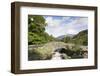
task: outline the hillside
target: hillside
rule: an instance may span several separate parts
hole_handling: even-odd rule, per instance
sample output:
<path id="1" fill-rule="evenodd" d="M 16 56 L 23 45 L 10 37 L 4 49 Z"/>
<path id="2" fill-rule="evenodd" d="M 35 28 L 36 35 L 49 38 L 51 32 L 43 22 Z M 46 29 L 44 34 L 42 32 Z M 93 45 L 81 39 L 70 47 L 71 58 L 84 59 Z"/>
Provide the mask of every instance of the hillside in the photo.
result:
<path id="1" fill-rule="evenodd" d="M 72 38 L 76 35 L 72 34 L 68 34 L 66 35 L 62 35 L 57 37 L 58 40 L 62 40 L 66 37 L 68 37 Z"/>
<path id="2" fill-rule="evenodd" d="M 82 30 L 84 31 L 80 31 L 78 34 L 74 35 L 72 36 L 74 37 L 67 36 L 62 39 L 62 41 L 68 43 L 72 43 L 80 45 L 84 45 L 87 46 L 88 44 L 88 30 Z"/>
<path id="3" fill-rule="evenodd" d="M 72 41 L 77 44 L 86 45 L 88 45 L 88 30 L 84 30 L 78 33 L 78 34 L 73 37 Z"/>

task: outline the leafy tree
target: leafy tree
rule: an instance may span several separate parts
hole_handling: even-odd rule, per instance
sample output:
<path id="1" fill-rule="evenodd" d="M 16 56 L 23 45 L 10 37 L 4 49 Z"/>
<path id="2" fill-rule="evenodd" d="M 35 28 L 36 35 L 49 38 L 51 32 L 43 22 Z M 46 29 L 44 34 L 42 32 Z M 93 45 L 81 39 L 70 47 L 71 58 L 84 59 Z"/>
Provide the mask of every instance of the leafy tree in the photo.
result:
<path id="1" fill-rule="evenodd" d="M 63 40 L 65 43 L 68 43 L 71 38 L 66 36 Z"/>
<path id="2" fill-rule="evenodd" d="M 42 16 L 33 15 L 29 15 L 28 20 L 28 28 L 30 32 L 34 32 L 39 33 L 44 32 L 46 24 L 45 21 L 44 17 Z"/>
<path id="3" fill-rule="evenodd" d="M 43 16 L 35 15 L 29 15 L 28 18 L 28 44 L 41 44 L 45 43 L 54 39 L 53 37 L 48 35 L 45 31 L 45 29 L 46 25 L 47 25 L 44 17 Z"/>

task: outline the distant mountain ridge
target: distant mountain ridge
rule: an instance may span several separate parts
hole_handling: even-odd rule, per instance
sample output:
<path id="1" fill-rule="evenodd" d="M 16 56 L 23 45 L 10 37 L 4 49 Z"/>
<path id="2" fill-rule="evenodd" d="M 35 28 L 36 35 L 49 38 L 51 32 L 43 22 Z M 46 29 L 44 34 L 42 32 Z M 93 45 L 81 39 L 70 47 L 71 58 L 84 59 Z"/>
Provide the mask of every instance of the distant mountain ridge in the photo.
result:
<path id="1" fill-rule="evenodd" d="M 72 38 L 76 35 L 74 34 L 68 34 L 66 35 L 62 35 L 57 37 L 57 39 L 61 40 L 65 38 L 65 37 L 69 37 Z"/>
<path id="2" fill-rule="evenodd" d="M 58 40 L 64 41 L 66 43 L 71 43 L 84 45 L 88 45 L 88 30 L 86 29 L 87 30 L 83 30 L 79 32 L 79 33 L 75 35 L 74 33 L 74 35 L 72 34 L 63 35 L 56 38 Z"/>
<path id="3" fill-rule="evenodd" d="M 88 30 L 84 30 L 82 31 L 81 31 L 73 37 L 73 39 L 81 37 L 84 35 L 87 35 L 88 34 Z"/>

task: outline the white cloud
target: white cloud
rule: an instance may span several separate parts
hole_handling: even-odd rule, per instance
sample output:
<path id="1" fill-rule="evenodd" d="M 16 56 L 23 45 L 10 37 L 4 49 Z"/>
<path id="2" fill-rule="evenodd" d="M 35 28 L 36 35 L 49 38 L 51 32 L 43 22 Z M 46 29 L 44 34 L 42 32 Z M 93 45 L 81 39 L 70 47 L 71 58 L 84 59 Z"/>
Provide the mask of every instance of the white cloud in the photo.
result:
<path id="1" fill-rule="evenodd" d="M 68 29 L 67 32 L 67 34 L 77 34 L 79 32 L 77 30 L 73 29 Z"/>
<path id="2" fill-rule="evenodd" d="M 71 18 L 69 17 L 63 17 L 62 19 L 63 21 L 68 20 Z"/>
<path id="3" fill-rule="evenodd" d="M 46 20 L 46 24 L 47 22 L 48 26 L 52 27 L 53 25 L 53 27 L 58 26 L 59 26 L 59 25 L 61 21 L 62 20 L 55 19 L 54 21 L 53 17 L 47 17 Z"/>
<path id="4" fill-rule="evenodd" d="M 82 17 L 81 17 L 74 19 L 70 20 L 69 21 L 70 17 L 64 17 L 61 19 L 53 19 L 53 17 L 48 17 L 47 16 L 46 21 L 48 24 L 48 26 L 46 28 L 46 32 L 49 34 L 54 36 L 55 37 L 62 36 L 60 35 L 72 34 L 76 34 L 82 30 L 83 30 L 87 29 L 88 25 L 87 27 L 88 23 L 88 18 Z"/>
<path id="5" fill-rule="evenodd" d="M 88 18 L 83 17 L 85 18 L 80 18 L 77 20 L 75 24 L 82 24 L 86 25 L 88 22 Z"/>

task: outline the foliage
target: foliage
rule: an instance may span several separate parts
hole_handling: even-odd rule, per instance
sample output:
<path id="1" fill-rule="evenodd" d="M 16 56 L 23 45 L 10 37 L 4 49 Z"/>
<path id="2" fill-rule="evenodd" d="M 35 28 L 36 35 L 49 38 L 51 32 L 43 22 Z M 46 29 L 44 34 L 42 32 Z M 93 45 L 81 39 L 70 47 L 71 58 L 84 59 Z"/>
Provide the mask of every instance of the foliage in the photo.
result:
<path id="1" fill-rule="evenodd" d="M 88 45 L 88 30 L 83 30 L 85 31 L 78 32 L 80 33 L 76 35 L 73 39 L 76 44 L 87 45 Z"/>
<path id="2" fill-rule="evenodd" d="M 73 59 L 77 58 L 75 59 L 80 58 L 84 58 L 83 55 L 82 48 L 78 45 L 66 45 L 66 47 L 64 48 L 60 48 L 55 51 L 58 52 L 61 54 L 62 59 Z"/>
<path id="3" fill-rule="evenodd" d="M 72 58 L 83 58 L 82 51 L 82 47 L 81 49 L 79 45 L 75 45 L 73 46 L 66 46 L 66 49 L 64 50 L 66 54 L 67 55 Z"/>
<path id="4" fill-rule="evenodd" d="M 45 18 L 43 16 L 35 15 L 29 15 L 28 18 L 28 42 L 29 46 L 31 44 L 42 44 L 53 40 L 54 38 L 53 37 L 48 35 L 45 31 L 45 28 L 47 24 L 46 25 Z"/>
<path id="5" fill-rule="evenodd" d="M 67 37 L 67 35 L 62 41 L 66 43 L 72 43 L 80 45 L 84 45 L 87 46 L 88 44 L 88 30 L 84 30 L 80 32 L 72 38 L 71 37 Z"/>
<path id="6" fill-rule="evenodd" d="M 41 60 L 41 55 L 34 49 L 30 50 L 29 49 L 28 56 L 28 60 Z"/>
<path id="7" fill-rule="evenodd" d="M 43 45 L 43 46 L 35 48 L 31 50 L 29 50 L 29 58 L 28 56 L 29 60 L 45 60 L 53 58 L 52 57 L 52 55 L 53 51 L 51 46 L 50 48 L 48 43 L 46 44 Z"/>
<path id="8" fill-rule="evenodd" d="M 67 37 L 64 37 L 62 41 L 66 43 L 68 43 L 71 39 L 72 38 L 65 36 Z"/>

